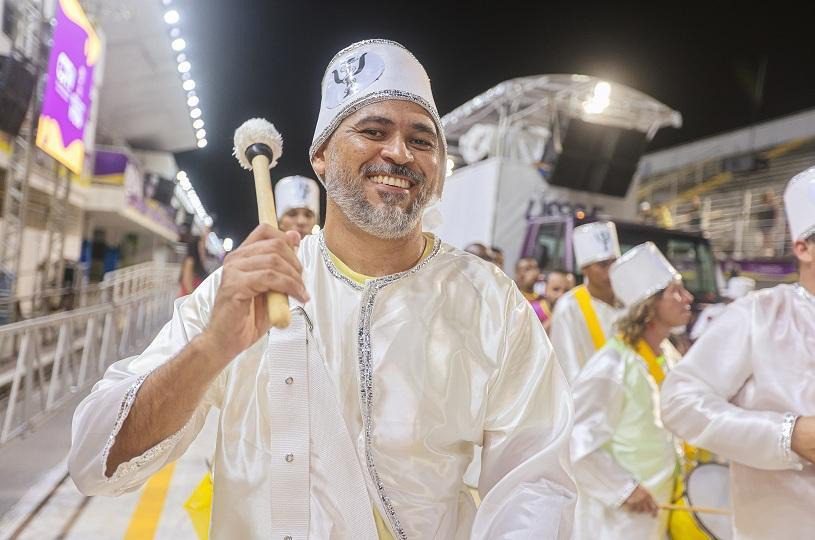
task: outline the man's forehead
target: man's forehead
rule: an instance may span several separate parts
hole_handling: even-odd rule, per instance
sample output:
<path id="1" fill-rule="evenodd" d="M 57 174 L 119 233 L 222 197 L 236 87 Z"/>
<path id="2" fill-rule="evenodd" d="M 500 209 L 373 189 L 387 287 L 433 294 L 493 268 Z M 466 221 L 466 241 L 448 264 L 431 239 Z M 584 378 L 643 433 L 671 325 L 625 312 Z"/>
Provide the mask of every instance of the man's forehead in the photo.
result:
<path id="1" fill-rule="evenodd" d="M 349 124 L 357 123 L 366 119 L 373 121 L 390 121 L 395 124 L 407 122 L 411 124 L 416 123 L 422 124 L 436 132 L 436 127 L 432 117 L 424 108 L 412 102 L 401 100 L 384 100 L 386 101 L 377 102 L 366 105 L 347 117 L 342 123 Z"/>

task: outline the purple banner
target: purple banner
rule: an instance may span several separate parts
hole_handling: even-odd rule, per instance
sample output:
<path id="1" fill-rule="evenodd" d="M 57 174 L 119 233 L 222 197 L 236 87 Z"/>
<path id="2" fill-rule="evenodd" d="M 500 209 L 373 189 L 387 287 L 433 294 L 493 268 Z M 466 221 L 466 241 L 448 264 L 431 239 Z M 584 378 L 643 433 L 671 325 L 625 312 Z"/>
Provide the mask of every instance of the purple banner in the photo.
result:
<path id="1" fill-rule="evenodd" d="M 37 145 L 76 174 L 81 174 L 84 157 L 84 132 L 90 116 L 94 69 L 101 53 L 101 44 L 77 0 L 59 0 L 55 12 L 56 24 L 54 30 L 43 104 L 38 126 Z"/>
<path id="2" fill-rule="evenodd" d="M 129 161 L 128 154 L 121 152 L 96 149 L 93 175 L 98 176 L 123 175 Z"/>

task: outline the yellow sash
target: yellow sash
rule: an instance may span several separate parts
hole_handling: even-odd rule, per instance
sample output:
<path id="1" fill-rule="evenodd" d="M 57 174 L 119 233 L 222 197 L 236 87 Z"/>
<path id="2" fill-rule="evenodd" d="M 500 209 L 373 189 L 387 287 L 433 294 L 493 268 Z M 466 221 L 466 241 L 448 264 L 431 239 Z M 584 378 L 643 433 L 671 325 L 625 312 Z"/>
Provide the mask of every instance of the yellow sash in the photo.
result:
<path id="1" fill-rule="evenodd" d="M 640 339 L 636 347 L 636 351 L 644 360 L 651 376 L 652 376 L 659 387 L 662 383 L 665 377 L 665 373 L 659 360 L 651 348 L 644 339 Z"/>
<path id="2" fill-rule="evenodd" d="M 589 292 L 585 285 L 576 287 L 574 296 L 582 313 L 595 349 L 596 350 L 600 349 L 606 342 L 606 338 L 595 311 L 591 303 L 591 297 Z"/>

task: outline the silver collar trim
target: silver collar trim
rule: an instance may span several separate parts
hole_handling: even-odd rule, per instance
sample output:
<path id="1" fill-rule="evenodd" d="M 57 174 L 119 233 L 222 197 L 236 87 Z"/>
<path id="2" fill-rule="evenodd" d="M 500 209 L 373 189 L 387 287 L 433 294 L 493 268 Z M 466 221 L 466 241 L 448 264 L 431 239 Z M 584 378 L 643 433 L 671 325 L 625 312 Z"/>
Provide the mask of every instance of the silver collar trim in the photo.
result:
<path id="1" fill-rule="evenodd" d="M 358 362 L 360 393 L 360 402 L 363 424 L 366 465 L 373 484 L 376 489 L 387 518 L 396 537 L 400 540 L 407 540 L 407 535 L 402 526 L 392 500 L 388 495 L 378 473 L 372 451 L 372 437 L 374 426 L 372 415 L 374 398 L 371 333 L 371 319 L 376 297 L 379 291 L 388 285 L 419 271 L 440 252 L 441 240 L 436 236 L 432 250 L 428 257 L 412 268 L 406 271 L 381 277 L 368 281 L 364 287 L 347 278 L 335 267 L 325 243 L 322 231 L 319 235 L 319 244 L 324 262 L 331 274 L 356 290 L 364 290 L 361 306 L 358 330 Z"/>

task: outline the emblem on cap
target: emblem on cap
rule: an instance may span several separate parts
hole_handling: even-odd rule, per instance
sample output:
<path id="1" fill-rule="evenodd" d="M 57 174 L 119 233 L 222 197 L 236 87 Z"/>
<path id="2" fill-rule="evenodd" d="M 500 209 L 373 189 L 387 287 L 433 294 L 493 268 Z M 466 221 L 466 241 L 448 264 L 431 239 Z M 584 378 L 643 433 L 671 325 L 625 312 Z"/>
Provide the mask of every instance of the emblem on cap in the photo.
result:
<path id="1" fill-rule="evenodd" d="M 611 233 L 606 229 L 604 229 L 597 232 L 597 239 L 601 242 L 605 251 L 611 251 L 612 245 L 611 247 L 612 240 Z"/>
<path id="2" fill-rule="evenodd" d="M 310 186 L 308 181 L 301 179 L 298 183 L 298 187 L 301 200 L 307 200 L 310 193 Z"/>
<path id="3" fill-rule="evenodd" d="M 329 109 L 337 107 L 347 99 L 368 87 L 380 78 L 385 68 L 385 64 L 381 57 L 372 52 L 368 51 L 361 54 L 353 54 L 338 61 L 327 78 L 326 99 L 326 105 Z"/>

